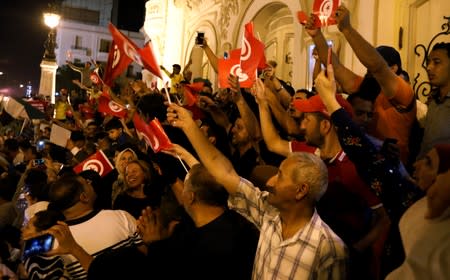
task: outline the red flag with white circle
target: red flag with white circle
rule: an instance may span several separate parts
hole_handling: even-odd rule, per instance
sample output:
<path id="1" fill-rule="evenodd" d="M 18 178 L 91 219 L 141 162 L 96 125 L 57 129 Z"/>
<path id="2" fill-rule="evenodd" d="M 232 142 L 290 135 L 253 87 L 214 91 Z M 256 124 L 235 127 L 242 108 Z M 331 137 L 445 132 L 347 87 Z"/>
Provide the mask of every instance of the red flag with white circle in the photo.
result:
<path id="1" fill-rule="evenodd" d="M 103 152 L 102 150 L 98 150 L 97 152 L 93 154 L 83 161 L 74 167 L 73 169 L 76 174 L 78 174 L 83 171 L 88 170 L 92 170 L 98 172 L 101 177 L 103 177 L 113 170 L 114 168 L 113 166 L 107 157 Z"/>
<path id="2" fill-rule="evenodd" d="M 230 52 L 228 59 L 219 59 L 218 64 L 219 88 L 230 88 L 228 81 L 228 76 L 231 74 L 238 77 L 241 88 L 251 88 L 256 77 L 256 71 L 253 72 L 253 75 L 242 71 L 240 61 L 241 49 L 235 49 Z"/>
<path id="3" fill-rule="evenodd" d="M 139 139 L 144 140 L 147 145 L 151 147 L 154 152 L 156 153 L 165 148 L 169 148 L 172 144 L 168 137 L 164 131 L 161 125 L 157 119 L 155 119 L 148 124 L 141 118 L 139 114 L 135 113 L 133 119 L 133 123 L 135 127 L 137 133 L 139 137 Z"/>
<path id="4" fill-rule="evenodd" d="M 240 58 L 240 64 L 243 72 L 247 74 L 253 83 L 256 79 L 256 72 L 258 68 L 264 68 L 266 63 L 265 62 L 265 53 L 264 55 L 265 45 L 254 36 L 254 29 L 253 22 L 250 22 L 245 25 L 244 35 L 242 43 Z"/>
<path id="5" fill-rule="evenodd" d="M 120 118 L 124 118 L 127 116 L 128 112 L 125 106 L 114 101 L 114 100 L 110 99 L 104 95 L 101 95 L 98 100 L 99 100 L 98 107 L 98 111 L 103 113 L 107 115 L 112 115 Z"/>

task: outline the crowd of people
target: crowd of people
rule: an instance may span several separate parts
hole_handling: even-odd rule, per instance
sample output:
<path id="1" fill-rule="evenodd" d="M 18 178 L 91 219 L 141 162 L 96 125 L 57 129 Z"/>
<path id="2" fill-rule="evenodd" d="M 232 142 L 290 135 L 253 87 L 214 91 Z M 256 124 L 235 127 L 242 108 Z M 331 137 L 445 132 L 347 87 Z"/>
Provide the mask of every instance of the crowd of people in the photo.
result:
<path id="1" fill-rule="evenodd" d="M 427 72 L 433 90 L 426 104 L 419 103 L 403 70 L 399 53 L 390 46 L 373 47 L 351 24 L 349 10 L 341 4 L 336 13 L 337 26 L 368 73 L 363 77 L 346 68 L 329 48 L 325 38 L 311 16 L 303 27 L 315 44 L 314 90 L 296 89 L 277 77 L 275 61 L 269 61 L 251 88 L 241 88 L 238 77 L 229 75 L 230 88 L 214 89 L 212 83 L 202 78 L 192 78 L 188 63 L 183 70 L 175 63 L 172 73 L 161 67 L 171 79 L 170 89 L 148 86 L 143 80 L 134 80 L 109 87 L 97 85 L 87 78 L 93 70 L 89 61 L 84 68 L 70 67 L 82 74 L 81 80 L 73 82 L 80 88 L 70 93 L 63 88 L 46 120 L 31 123 L 20 134 L 9 131 L 1 137 L 0 175 L 0 276 L 4 279 L 342 279 L 446 279 L 450 277 L 450 125 L 450 42 L 436 43 L 428 55 Z M 172 144 L 157 153 L 139 135 L 132 121 L 136 113 L 147 122 L 157 117 Z M 75 167 L 100 150 L 114 164 L 114 169 L 105 175 L 93 170 L 73 171 Z M 122 118 L 97 111 L 102 91 L 128 111 Z M 48 233 L 54 240 L 49 252 L 24 254 L 24 245 Z M 72 131 L 65 147 L 50 142 L 52 123 Z M 209 47 L 206 38 L 201 46 L 217 73 L 219 58 Z M 418 114 L 418 106 L 426 108 L 426 114 Z"/>

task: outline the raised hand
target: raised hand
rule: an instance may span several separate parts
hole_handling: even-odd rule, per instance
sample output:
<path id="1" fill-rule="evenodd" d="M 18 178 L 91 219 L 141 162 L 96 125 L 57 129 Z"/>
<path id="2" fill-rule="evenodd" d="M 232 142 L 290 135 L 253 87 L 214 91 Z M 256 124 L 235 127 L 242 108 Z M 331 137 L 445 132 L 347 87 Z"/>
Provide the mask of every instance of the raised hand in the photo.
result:
<path id="1" fill-rule="evenodd" d="M 240 93 L 239 77 L 238 79 L 238 77 L 231 74 L 227 78 L 230 85 L 230 90 L 234 93 Z"/>
<path id="2" fill-rule="evenodd" d="M 351 27 L 350 20 L 350 11 L 344 6 L 346 5 L 341 4 L 336 11 L 335 17 L 338 24 L 338 29 L 342 32 L 346 29 L 347 29 Z"/>
<path id="3" fill-rule="evenodd" d="M 267 103 L 268 100 L 267 99 L 265 91 L 266 91 L 266 87 L 264 83 L 261 79 L 257 78 L 255 83 L 252 88 L 252 96 L 253 94 L 255 98 L 257 103 L 261 105 L 264 103 Z"/>
<path id="4" fill-rule="evenodd" d="M 336 83 L 334 74 L 334 70 L 332 64 L 328 64 L 326 69 L 326 73 L 322 70 L 317 77 L 315 81 L 315 85 L 316 89 L 327 109 L 330 114 L 332 113 L 341 107 L 336 99 Z"/>
<path id="5" fill-rule="evenodd" d="M 173 103 L 168 105 L 167 112 L 167 120 L 172 126 L 181 128 L 182 129 L 188 128 L 189 126 L 193 124 L 195 125 L 195 122 L 192 117 L 189 111 L 188 110 Z"/>
<path id="6" fill-rule="evenodd" d="M 153 210 L 149 207 L 146 207 L 142 212 L 142 214 L 137 221 L 137 228 L 140 235 L 144 242 L 147 244 L 167 238 L 166 230 L 163 227 L 160 218 L 160 212 L 157 210 Z"/>
<path id="7" fill-rule="evenodd" d="M 309 36 L 313 38 L 321 32 L 320 28 L 317 28 L 315 25 L 315 21 L 317 20 L 317 16 L 315 14 L 311 13 L 305 25 L 305 30 Z"/>
<path id="8" fill-rule="evenodd" d="M 169 148 L 162 150 L 162 152 L 172 156 L 175 157 L 179 156 L 183 157 L 185 155 L 190 153 L 186 150 L 186 149 L 179 145 L 174 143 L 172 143 L 172 144 Z"/>
<path id="9" fill-rule="evenodd" d="M 51 234 L 58 241 L 58 246 L 47 253 L 47 255 L 52 255 L 71 254 L 80 246 L 75 240 L 68 226 L 65 222 L 59 221 L 53 226 L 44 232 Z"/>

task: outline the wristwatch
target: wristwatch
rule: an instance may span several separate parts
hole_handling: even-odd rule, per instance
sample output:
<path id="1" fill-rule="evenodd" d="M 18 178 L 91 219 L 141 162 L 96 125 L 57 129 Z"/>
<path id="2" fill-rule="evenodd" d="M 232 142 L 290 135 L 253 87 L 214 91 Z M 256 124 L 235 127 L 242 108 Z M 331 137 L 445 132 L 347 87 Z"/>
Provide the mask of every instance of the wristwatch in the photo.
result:
<path id="1" fill-rule="evenodd" d="M 284 87 L 281 85 L 279 89 L 276 89 L 277 93 L 281 91 Z"/>

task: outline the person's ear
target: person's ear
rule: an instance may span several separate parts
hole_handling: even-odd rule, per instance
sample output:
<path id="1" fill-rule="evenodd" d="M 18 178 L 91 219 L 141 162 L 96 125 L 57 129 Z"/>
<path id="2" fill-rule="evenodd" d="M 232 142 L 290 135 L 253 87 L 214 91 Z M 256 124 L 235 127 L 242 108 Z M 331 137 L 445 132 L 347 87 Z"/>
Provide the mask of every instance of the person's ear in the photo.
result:
<path id="1" fill-rule="evenodd" d="M 216 137 L 212 136 L 208 137 L 209 142 L 213 144 L 214 146 L 216 143 Z"/>
<path id="2" fill-rule="evenodd" d="M 189 192 L 188 197 L 188 201 L 189 205 L 192 205 L 195 200 L 195 193 L 191 191 L 187 191 Z"/>
<path id="3" fill-rule="evenodd" d="M 391 71 L 395 73 L 397 73 L 397 72 L 399 68 L 400 67 L 396 64 L 395 64 L 391 66 L 390 67 Z"/>
<path id="4" fill-rule="evenodd" d="M 331 121 L 326 119 L 325 119 L 320 122 L 320 130 L 323 134 L 324 135 L 328 134 L 332 126 Z"/>
<path id="5" fill-rule="evenodd" d="M 296 193 L 295 197 L 297 200 L 301 200 L 302 199 L 308 195 L 309 191 L 310 188 L 308 184 L 304 183 L 297 185 L 296 189 Z"/>
<path id="6" fill-rule="evenodd" d="M 80 198 L 79 201 L 84 202 L 88 202 L 89 200 L 89 198 L 85 192 L 84 191 L 80 194 Z"/>

